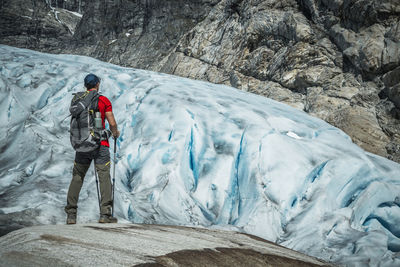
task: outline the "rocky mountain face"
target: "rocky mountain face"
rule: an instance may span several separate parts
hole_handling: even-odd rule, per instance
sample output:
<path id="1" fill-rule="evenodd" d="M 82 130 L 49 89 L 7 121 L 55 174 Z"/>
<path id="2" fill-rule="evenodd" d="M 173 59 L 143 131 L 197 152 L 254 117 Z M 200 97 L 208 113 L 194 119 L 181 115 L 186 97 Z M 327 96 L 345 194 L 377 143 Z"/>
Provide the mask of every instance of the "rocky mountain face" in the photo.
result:
<path id="1" fill-rule="evenodd" d="M 77 24 L 81 19 L 82 15 L 78 13 L 72 12 L 66 9 L 56 8 L 50 5 L 48 1 L 3 0 L 0 3 L 0 42 L 7 45 L 44 51 L 59 53 L 69 47 L 70 41 L 73 36 Z"/>
<path id="2" fill-rule="evenodd" d="M 400 162 L 400 2 L 396 0 L 252 0 L 181 0 L 157 1 L 153 0 L 87 1 L 58 1 L 56 8 L 55 1 L 33 0 L 26 3 L 20 0 L 2 0 L 0 4 L 0 43 L 55 53 L 71 53 L 87 55 L 120 65 L 152 70 L 229 85 L 283 102 L 323 119 L 349 134 L 356 143 L 366 150 Z M 83 9 L 83 17 L 76 13 L 79 7 Z M 76 3 L 65 6 L 65 2 Z"/>

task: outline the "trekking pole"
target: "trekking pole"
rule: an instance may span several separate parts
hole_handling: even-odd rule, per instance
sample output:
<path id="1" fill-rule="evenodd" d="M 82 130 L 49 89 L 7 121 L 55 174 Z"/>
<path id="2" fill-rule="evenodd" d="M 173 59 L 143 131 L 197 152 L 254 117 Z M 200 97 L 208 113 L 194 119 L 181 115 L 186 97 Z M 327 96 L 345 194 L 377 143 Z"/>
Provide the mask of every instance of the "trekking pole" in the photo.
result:
<path id="1" fill-rule="evenodd" d="M 101 214 L 101 208 L 99 188 L 98 177 L 96 169 L 95 163 L 93 163 L 94 165 L 94 169 L 96 184 L 97 192 L 99 207 L 99 211 Z"/>
<path id="2" fill-rule="evenodd" d="M 114 216 L 114 200 L 115 184 L 115 173 L 116 157 L 116 152 L 117 138 L 114 137 L 114 156 L 113 173 L 113 177 L 112 182 L 113 180 L 112 189 L 112 216 Z"/>

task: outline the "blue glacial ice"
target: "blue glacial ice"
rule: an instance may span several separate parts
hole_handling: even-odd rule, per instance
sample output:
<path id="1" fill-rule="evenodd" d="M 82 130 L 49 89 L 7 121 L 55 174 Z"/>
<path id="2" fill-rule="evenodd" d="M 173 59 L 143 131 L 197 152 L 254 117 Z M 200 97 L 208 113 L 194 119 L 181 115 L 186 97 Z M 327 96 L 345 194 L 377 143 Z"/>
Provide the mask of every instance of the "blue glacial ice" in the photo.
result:
<path id="1" fill-rule="evenodd" d="M 117 146 L 116 181 L 116 214 L 122 221 L 214 227 L 247 232 L 322 259 L 351 266 L 400 266 L 400 164 L 366 152 L 352 142 L 350 138 L 340 130 L 303 112 L 269 99 L 228 87 L 146 71 L 120 67 L 86 57 L 70 55 L 51 55 L 0 45 L 0 52 L 0 133 L 0 214 L 14 214 L 32 209 L 32 222 L 40 224 L 64 224 L 66 194 L 71 177 L 74 152 L 69 143 L 69 126 L 68 109 L 72 93 L 83 90 L 83 78 L 90 71 L 102 77 L 101 92 L 111 100 L 121 133 Z M 90 168 L 80 195 L 78 218 L 79 223 L 98 220 L 98 209 L 93 172 Z"/>

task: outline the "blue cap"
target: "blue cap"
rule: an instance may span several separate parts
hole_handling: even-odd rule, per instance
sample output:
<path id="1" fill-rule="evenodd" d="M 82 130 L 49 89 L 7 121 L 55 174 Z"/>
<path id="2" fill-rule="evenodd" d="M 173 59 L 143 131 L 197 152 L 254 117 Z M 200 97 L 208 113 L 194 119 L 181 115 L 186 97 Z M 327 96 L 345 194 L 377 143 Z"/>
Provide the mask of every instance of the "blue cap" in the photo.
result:
<path id="1" fill-rule="evenodd" d="M 84 82 L 84 84 L 87 89 L 89 89 L 94 88 L 97 84 L 98 83 L 100 82 L 100 78 L 93 74 L 89 74 L 85 77 Z"/>

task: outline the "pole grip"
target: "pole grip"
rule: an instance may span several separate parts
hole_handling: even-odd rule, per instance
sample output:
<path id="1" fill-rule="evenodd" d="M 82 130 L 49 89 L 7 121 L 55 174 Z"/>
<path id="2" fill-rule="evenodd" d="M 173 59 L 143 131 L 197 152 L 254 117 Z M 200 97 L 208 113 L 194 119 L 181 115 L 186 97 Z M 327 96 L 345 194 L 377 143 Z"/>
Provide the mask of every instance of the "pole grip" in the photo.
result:
<path id="1" fill-rule="evenodd" d="M 114 136 L 114 155 L 116 152 L 117 138 L 116 139 Z"/>

